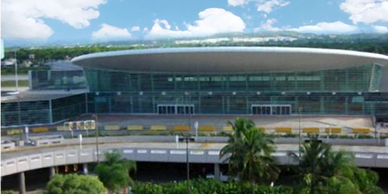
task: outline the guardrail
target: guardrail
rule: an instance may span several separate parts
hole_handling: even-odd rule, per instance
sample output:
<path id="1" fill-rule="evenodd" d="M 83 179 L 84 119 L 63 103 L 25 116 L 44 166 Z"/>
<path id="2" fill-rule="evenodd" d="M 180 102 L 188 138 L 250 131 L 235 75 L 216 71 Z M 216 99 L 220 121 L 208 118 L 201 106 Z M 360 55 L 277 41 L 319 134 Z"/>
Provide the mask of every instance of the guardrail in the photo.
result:
<path id="1" fill-rule="evenodd" d="M 75 164 L 97 162 L 97 151 L 93 148 L 88 148 L 84 149 L 80 148 L 74 148 L 72 149 L 63 149 L 55 150 L 51 149 L 45 150 L 40 150 L 40 152 L 21 156 L 19 155 L 1 161 L 1 176 L 11 175 L 17 173 L 41 168 L 45 168 L 55 166 Z M 167 148 L 153 148 L 131 147 L 122 147 L 117 149 L 122 156 L 135 161 L 148 162 L 168 162 L 181 163 L 186 162 L 186 155 L 189 154 L 189 163 L 221 163 L 227 158 L 219 158 L 220 149 L 189 149 L 187 154 L 186 149 L 175 148 L 177 149 Z M 363 167 L 373 167 L 388 168 L 388 152 L 384 153 L 373 153 L 358 151 L 354 151 L 356 165 Z M 282 150 L 284 151 L 278 151 L 272 154 L 280 165 L 294 165 L 298 163 L 292 157 L 288 156 L 288 151 Z M 99 155 L 99 159 L 103 161 L 103 153 L 111 151 L 116 148 L 112 147 L 100 149 Z"/>

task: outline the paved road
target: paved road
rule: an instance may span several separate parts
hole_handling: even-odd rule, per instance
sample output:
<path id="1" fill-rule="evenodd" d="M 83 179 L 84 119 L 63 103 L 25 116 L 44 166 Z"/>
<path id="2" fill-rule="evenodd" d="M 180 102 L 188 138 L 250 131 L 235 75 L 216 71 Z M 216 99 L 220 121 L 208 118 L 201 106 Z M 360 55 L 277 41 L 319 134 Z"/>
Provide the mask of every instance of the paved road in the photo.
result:
<path id="1" fill-rule="evenodd" d="M 102 149 L 128 148 L 145 148 L 166 149 L 186 149 L 185 143 L 180 143 L 178 148 L 176 143 L 166 143 L 144 142 L 126 142 L 122 143 L 99 144 L 99 148 Z M 63 146 L 47 148 L 35 147 L 29 147 L 29 150 L 15 149 L 14 151 L 6 153 L 2 153 L 2 160 L 27 155 L 35 154 L 45 152 L 52 152 L 64 150 L 78 149 L 81 147 L 78 145 L 69 145 L 67 146 Z M 345 146 L 343 145 L 339 146 L 333 145 L 333 151 L 342 150 L 352 152 L 378 153 L 388 153 L 388 147 L 370 146 Z M 226 145 L 225 143 L 189 143 L 189 149 L 200 149 L 204 150 L 213 149 L 220 149 Z M 298 151 L 298 144 L 278 144 L 276 150 L 279 151 Z M 97 146 L 94 144 L 90 144 L 86 145 L 82 145 L 82 149 L 93 149 Z"/>

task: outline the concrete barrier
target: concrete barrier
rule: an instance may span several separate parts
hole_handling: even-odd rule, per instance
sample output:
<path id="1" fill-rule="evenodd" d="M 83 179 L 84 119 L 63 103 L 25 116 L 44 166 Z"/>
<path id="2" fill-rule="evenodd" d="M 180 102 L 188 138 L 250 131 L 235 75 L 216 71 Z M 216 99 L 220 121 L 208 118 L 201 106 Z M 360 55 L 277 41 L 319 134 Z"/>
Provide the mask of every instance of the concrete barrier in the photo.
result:
<path id="1" fill-rule="evenodd" d="M 1 144 L 1 151 L 6 151 L 11 150 L 15 148 L 15 144 L 14 142 L 2 141 Z"/>
<path id="2" fill-rule="evenodd" d="M 63 136 L 42 136 L 40 137 L 32 137 L 29 139 L 32 143 L 32 145 L 37 146 L 41 146 L 54 145 L 61 144 L 65 142 L 65 138 L 64 140 Z"/>

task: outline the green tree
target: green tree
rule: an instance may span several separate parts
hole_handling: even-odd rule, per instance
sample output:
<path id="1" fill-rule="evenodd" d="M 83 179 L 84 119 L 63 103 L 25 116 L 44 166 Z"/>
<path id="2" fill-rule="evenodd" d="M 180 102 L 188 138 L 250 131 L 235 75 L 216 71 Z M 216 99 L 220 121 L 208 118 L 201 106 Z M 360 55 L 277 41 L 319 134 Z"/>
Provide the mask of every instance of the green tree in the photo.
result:
<path id="1" fill-rule="evenodd" d="M 322 192 L 325 188 L 322 186 L 327 186 L 328 184 L 327 180 L 332 177 L 340 178 L 346 178 L 346 175 L 349 175 L 354 166 L 353 160 L 353 156 L 347 152 L 341 151 L 337 152 L 333 152 L 330 144 L 323 143 L 319 141 L 317 136 L 314 136 L 309 143 L 304 143 L 300 148 L 300 152 L 301 156 L 299 156 L 295 153 L 290 153 L 290 155 L 298 160 L 299 164 L 297 170 L 300 179 L 300 183 L 302 183 L 301 187 L 308 187 L 310 194 Z"/>
<path id="2" fill-rule="evenodd" d="M 105 154 L 105 161 L 99 164 L 95 167 L 95 171 L 99 178 L 106 188 L 111 191 L 115 193 L 119 192 L 121 190 L 126 188 L 134 183 L 133 179 L 130 177 L 129 172 L 134 170 L 136 170 L 136 163 L 130 160 L 121 157 L 120 153 L 115 149 L 113 152 Z"/>
<path id="3" fill-rule="evenodd" d="M 354 156 L 348 152 L 342 151 L 333 152 L 331 144 L 319 142 L 317 136 L 312 136 L 310 142 L 302 145 L 300 149 L 301 156 L 299 156 L 295 153 L 289 153 L 300 162 L 297 168 L 298 175 L 302 188 L 306 188 L 310 194 L 321 193 L 336 193 L 341 194 L 347 191 L 357 194 L 358 193 L 380 193 L 381 189 L 376 186 L 378 180 L 378 176 L 372 172 L 368 172 L 355 166 L 354 161 Z"/>
<path id="4" fill-rule="evenodd" d="M 68 174 L 70 175 L 56 175 L 48 182 L 46 187 L 47 189 L 46 193 L 49 194 L 75 194 L 73 193 L 82 194 L 88 194 L 92 193 L 99 194 L 103 194 L 107 191 L 106 190 L 102 183 L 99 181 L 97 177 L 87 176 L 89 175 Z"/>
<path id="5" fill-rule="evenodd" d="M 352 175 L 349 176 L 349 179 L 353 181 L 359 188 L 360 191 L 364 194 L 384 194 L 384 192 L 381 188 L 377 186 L 378 180 L 379 182 L 379 177 L 377 173 L 373 171 L 365 169 L 358 168 L 354 168 L 352 172 Z"/>
<path id="6" fill-rule="evenodd" d="M 225 158 L 225 161 L 229 160 L 229 170 L 228 175 L 236 177 L 242 182 L 261 183 L 266 183 L 274 181 L 278 178 L 279 170 L 275 164 L 275 160 L 271 154 L 274 152 L 275 148 L 273 139 L 261 131 L 256 128 L 254 122 L 250 120 L 242 118 L 237 118 L 234 123 L 228 122 L 233 128 L 233 132 L 227 136 L 229 137 L 227 146 L 223 147 L 220 153 L 220 158 Z M 225 157 L 230 155 L 230 159 Z"/>

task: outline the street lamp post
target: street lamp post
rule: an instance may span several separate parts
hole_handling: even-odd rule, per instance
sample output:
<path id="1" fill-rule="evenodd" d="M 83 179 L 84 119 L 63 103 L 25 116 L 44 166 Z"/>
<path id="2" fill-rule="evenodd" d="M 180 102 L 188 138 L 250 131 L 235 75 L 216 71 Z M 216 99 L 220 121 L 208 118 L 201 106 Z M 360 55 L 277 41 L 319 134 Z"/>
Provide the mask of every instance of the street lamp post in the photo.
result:
<path id="1" fill-rule="evenodd" d="M 15 63 L 15 91 L 18 92 L 18 76 L 17 71 L 18 71 L 17 56 L 17 50 L 14 51 Z"/>
<path id="2" fill-rule="evenodd" d="M 190 136 L 188 133 L 185 137 L 186 147 L 186 163 L 187 167 L 186 165 L 187 169 L 187 193 L 189 194 L 190 192 L 190 186 L 189 182 L 190 178 L 190 173 L 189 158 L 189 147 L 188 147 Z"/>
<path id="3" fill-rule="evenodd" d="M 299 120 L 299 157 L 302 157 L 300 156 L 301 152 L 300 154 L 301 144 L 301 112 L 303 108 L 301 107 L 298 108 Z"/>
<path id="4" fill-rule="evenodd" d="M 99 163 L 99 133 L 98 122 L 98 118 L 97 113 L 95 116 L 94 114 L 95 122 L 95 130 L 96 144 L 96 148 L 97 156 L 96 154 L 97 158 L 97 163 Z"/>

